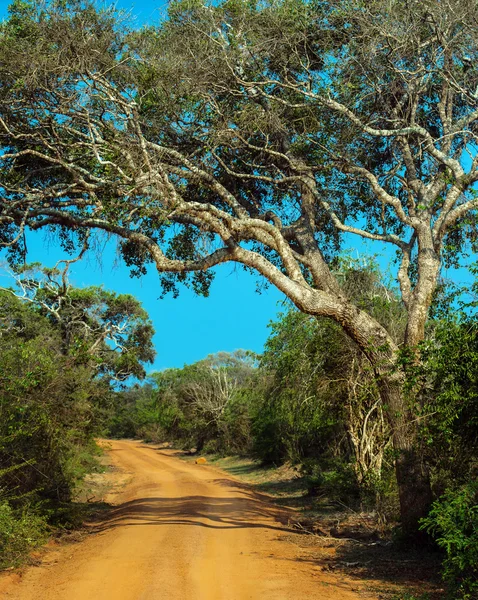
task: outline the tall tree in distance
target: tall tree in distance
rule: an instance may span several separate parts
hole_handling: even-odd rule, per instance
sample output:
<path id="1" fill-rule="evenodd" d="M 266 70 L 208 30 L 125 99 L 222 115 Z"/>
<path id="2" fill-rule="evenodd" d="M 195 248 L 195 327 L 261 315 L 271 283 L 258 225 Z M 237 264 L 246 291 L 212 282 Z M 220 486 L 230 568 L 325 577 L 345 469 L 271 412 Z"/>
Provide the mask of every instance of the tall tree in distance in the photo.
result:
<path id="1" fill-rule="evenodd" d="M 214 266 L 231 261 L 253 270 L 284 293 L 303 313 L 333 318 L 361 348 L 373 367 L 393 435 L 403 528 L 411 534 L 431 501 L 429 479 L 417 443 L 415 414 L 402 393 L 404 374 L 396 360 L 401 344 L 416 358 L 442 265 L 457 262 L 476 237 L 478 89 L 477 1 L 355 0 L 272 0 L 260 3 L 229 0 L 213 6 L 198 0 L 171 3 L 168 18 L 162 25 L 128 32 L 113 10 L 100 10 L 88 2 L 30 2 L 17 0 L 0 32 L 0 240 L 21 256 L 24 229 L 58 228 L 67 243 L 87 230 L 102 230 L 121 237 L 124 260 L 138 274 L 151 262 L 160 274 L 164 290 L 176 293 L 178 281 L 206 294 Z M 397 257 L 401 297 L 408 314 L 405 335 L 398 343 L 370 313 L 349 298 L 334 274 L 335 259 L 344 240 L 353 236 L 386 244 Z"/>

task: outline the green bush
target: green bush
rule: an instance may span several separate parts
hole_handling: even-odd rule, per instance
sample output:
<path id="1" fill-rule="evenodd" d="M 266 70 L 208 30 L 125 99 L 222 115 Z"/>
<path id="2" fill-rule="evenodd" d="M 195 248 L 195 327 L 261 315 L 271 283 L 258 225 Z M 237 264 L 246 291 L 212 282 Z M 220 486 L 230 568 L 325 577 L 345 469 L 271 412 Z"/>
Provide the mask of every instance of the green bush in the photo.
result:
<path id="1" fill-rule="evenodd" d="M 360 492 L 356 477 L 352 465 L 338 459 L 324 460 L 320 462 L 312 459 L 306 459 L 301 466 L 301 472 L 305 479 L 309 495 L 325 496 L 328 500 L 344 502 L 348 504 L 356 504 L 359 500 L 360 496 Z"/>
<path id="2" fill-rule="evenodd" d="M 473 481 L 455 490 L 449 490 L 438 500 L 434 503 L 428 517 L 422 521 L 422 528 L 430 533 L 436 540 L 439 546 L 444 549 L 446 555 L 443 564 L 443 576 L 450 586 L 454 598 L 462 598 L 467 600 L 478 599 L 478 481 Z"/>
<path id="3" fill-rule="evenodd" d="M 266 465 L 277 465 L 281 464 L 287 460 L 287 447 L 284 432 L 284 425 L 280 418 L 271 407 L 264 403 L 262 407 L 262 411 L 258 411 L 254 416 L 252 424 L 253 448 L 253 455 L 260 460 Z"/>
<path id="4" fill-rule="evenodd" d="M 44 518 L 25 508 L 22 512 L 15 512 L 7 502 L 2 502 L 0 505 L 0 569 L 18 565 L 33 548 L 39 545 L 45 540 L 47 532 L 47 526 Z"/>

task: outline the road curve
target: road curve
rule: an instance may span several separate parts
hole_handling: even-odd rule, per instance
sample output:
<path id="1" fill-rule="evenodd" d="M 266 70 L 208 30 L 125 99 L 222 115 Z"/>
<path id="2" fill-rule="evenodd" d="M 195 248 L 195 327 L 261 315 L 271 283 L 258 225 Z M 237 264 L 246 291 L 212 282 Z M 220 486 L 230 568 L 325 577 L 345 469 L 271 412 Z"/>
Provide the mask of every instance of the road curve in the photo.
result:
<path id="1" fill-rule="evenodd" d="M 183 462 L 169 453 L 136 441 L 112 441 L 110 449 L 114 465 L 130 481 L 119 491 L 106 499 L 116 506 L 103 523 L 94 526 L 93 533 L 80 543 L 57 550 L 54 561 L 44 561 L 39 566 L 27 568 L 21 576 L 0 587 L 0 597 L 10 600 L 340 600 L 355 600 L 359 598 L 346 583 L 330 577 L 325 579 L 311 564 L 298 561 L 298 549 L 296 545 L 282 539 L 287 532 L 287 512 L 276 507 L 241 483 L 225 476 L 216 469 Z"/>

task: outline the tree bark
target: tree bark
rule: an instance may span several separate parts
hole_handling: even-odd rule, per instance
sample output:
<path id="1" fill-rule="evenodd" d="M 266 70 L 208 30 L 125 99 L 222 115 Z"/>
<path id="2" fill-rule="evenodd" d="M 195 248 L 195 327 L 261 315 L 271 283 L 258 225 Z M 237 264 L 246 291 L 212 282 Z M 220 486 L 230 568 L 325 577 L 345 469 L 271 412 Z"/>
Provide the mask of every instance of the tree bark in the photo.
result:
<path id="1" fill-rule="evenodd" d="M 427 515 L 432 501 L 431 487 L 428 470 L 422 459 L 420 448 L 416 418 L 404 392 L 405 377 L 403 371 L 397 363 L 399 349 L 384 327 L 371 316 L 345 301 L 342 312 L 334 317 L 344 328 L 347 333 L 358 345 L 368 358 L 374 370 L 385 414 L 391 429 L 395 460 L 396 477 L 399 494 L 401 521 L 404 537 L 420 542 L 426 537 L 419 532 L 419 520 Z"/>
<path id="2" fill-rule="evenodd" d="M 378 384 L 382 401 L 392 430 L 393 447 L 395 451 L 395 469 L 399 495 L 400 509 L 402 530 L 405 537 L 419 542 L 425 539 L 425 535 L 419 532 L 419 520 L 427 515 L 432 502 L 432 494 L 428 469 L 422 458 L 415 419 L 404 395 L 403 388 L 403 378 L 391 375 L 378 374 Z"/>
<path id="3" fill-rule="evenodd" d="M 417 345 L 421 343 L 425 337 L 425 328 L 429 310 L 437 284 L 441 264 L 440 257 L 434 247 L 430 224 L 426 223 L 418 230 L 418 255 L 417 259 L 418 277 L 416 284 L 413 290 L 409 295 L 406 304 L 408 316 L 404 342 L 406 346 L 416 353 L 418 361 Z"/>

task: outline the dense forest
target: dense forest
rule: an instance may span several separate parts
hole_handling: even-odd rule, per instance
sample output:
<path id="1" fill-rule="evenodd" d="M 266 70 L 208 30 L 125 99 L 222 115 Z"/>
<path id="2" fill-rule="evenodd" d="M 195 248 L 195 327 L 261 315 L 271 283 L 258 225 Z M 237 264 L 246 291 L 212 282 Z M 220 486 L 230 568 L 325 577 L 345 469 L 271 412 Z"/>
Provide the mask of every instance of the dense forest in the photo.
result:
<path id="1" fill-rule="evenodd" d="M 137 26 L 122 12 L 89 0 L 14 0 L 0 26 L 0 246 L 4 248 L 12 286 L 0 291 L 0 549 L 2 565 L 15 563 L 54 526 L 69 526 L 71 503 L 84 474 L 95 467 L 95 435 L 137 436 L 204 452 L 250 455 L 267 464 L 294 464 L 308 481 L 309 491 L 376 513 L 383 522 L 397 525 L 396 536 L 410 544 L 437 544 L 444 554 L 443 571 L 452 597 L 473 598 L 477 595 L 478 516 L 477 451 L 477 284 L 461 289 L 444 280 L 447 271 L 468 270 L 466 281 L 473 282 L 478 244 L 478 0 L 370 0 L 172 1 L 160 22 Z M 178 295 L 183 287 L 207 297 L 217 268 L 229 263 L 256 275 L 259 286 L 275 286 L 287 299 L 260 356 L 245 350 L 208 356 L 194 364 L 144 376 L 154 356 L 152 323 L 137 299 L 100 288 L 76 288 L 69 283 L 70 267 L 96 248 L 101 235 L 117 241 L 118 255 L 135 278 L 155 269 L 161 294 Z M 52 268 L 29 263 L 28 235 L 44 231 L 68 257 Z M 346 249 L 375 246 L 388 258 L 392 276 L 386 280 L 370 260 L 358 263 L 346 258 Z"/>

